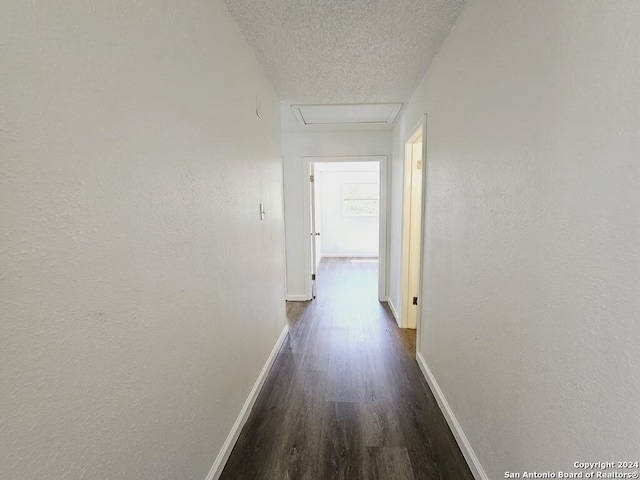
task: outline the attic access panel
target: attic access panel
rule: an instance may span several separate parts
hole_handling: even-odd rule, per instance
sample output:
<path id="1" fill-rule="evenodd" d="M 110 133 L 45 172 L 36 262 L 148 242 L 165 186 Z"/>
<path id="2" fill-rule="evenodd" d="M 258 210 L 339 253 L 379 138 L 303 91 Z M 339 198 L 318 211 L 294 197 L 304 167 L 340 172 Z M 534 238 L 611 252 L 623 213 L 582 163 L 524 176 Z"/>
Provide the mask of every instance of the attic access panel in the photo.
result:
<path id="1" fill-rule="evenodd" d="M 402 106 L 402 103 L 386 103 L 382 104 L 361 104 L 323 105 L 292 105 L 291 108 L 299 123 L 304 126 L 311 125 L 337 125 L 360 124 L 392 124 L 395 120 Z"/>

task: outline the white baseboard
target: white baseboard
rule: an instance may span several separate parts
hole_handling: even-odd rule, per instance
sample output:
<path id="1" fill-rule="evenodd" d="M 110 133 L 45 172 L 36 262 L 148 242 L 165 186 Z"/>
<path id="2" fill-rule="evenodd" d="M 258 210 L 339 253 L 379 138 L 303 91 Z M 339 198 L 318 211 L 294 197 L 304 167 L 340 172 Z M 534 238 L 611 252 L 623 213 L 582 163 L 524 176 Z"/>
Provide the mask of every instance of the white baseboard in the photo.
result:
<path id="1" fill-rule="evenodd" d="M 400 317 L 393 303 L 390 298 L 390 297 L 386 296 L 386 301 L 389 307 L 398 326 L 399 327 L 401 328 L 401 322 Z"/>
<path id="2" fill-rule="evenodd" d="M 288 325 L 285 325 L 258 377 L 243 406 L 208 474 L 205 480 L 218 480 L 234 447 L 243 427 L 247 420 L 274 361 L 285 339 L 288 332 Z"/>
<path id="3" fill-rule="evenodd" d="M 287 301 L 307 301 L 311 299 L 305 295 L 287 295 L 285 299 Z"/>
<path id="4" fill-rule="evenodd" d="M 489 480 L 469 442 L 448 403 L 436 380 L 421 353 L 417 352 L 416 359 L 418 364 L 431 389 L 462 452 L 476 480 Z"/>

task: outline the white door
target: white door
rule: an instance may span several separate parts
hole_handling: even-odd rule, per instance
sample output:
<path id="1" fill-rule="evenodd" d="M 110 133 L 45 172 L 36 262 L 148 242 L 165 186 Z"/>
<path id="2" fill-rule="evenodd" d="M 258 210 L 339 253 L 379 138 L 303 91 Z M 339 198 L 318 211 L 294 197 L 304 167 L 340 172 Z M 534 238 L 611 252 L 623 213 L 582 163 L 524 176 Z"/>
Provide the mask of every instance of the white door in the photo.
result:
<path id="1" fill-rule="evenodd" d="M 421 282 L 422 217 L 423 179 L 423 132 L 421 128 L 414 132 L 405 144 L 405 162 L 403 216 L 402 291 L 402 319 L 401 324 L 403 328 L 417 329 L 418 322 Z"/>
<path id="2" fill-rule="evenodd" d="M 314 171 L 314 164 L 310 162 L 309 193 L 310 191 L 310 232 L 311 256 L 311 289 L 312 299 L 316 298 L 316 286 L 317 264 L 316 258 L 318 254 L 316 246 L 316 199 Z"/>
<path id="3" fill-rule="evenodd" d="M 321 247 L 322 238 L 321 234 L 322 228 L 321 224 L 322 216 L 322 191 L 323 185 L 322 164 L 315 164 L 313 168 L 314 181 L 312 202 L 314 205 L 312 227 L 314 241 L 316 274 L 322 257 L 322 245 Z"/>
<path id="4" fill-rule="evenodd" d="M 422 137 L 419 137 L 412 146 L 411 171 L 411 189 L 409 239 L 409 258 L 408 273 L 409 295 L 410 301 L 408 307 L 408 328 L 415 329 L 417 325 L 417 317 L 420 285 L 421 259 L 422 196 Z"/>

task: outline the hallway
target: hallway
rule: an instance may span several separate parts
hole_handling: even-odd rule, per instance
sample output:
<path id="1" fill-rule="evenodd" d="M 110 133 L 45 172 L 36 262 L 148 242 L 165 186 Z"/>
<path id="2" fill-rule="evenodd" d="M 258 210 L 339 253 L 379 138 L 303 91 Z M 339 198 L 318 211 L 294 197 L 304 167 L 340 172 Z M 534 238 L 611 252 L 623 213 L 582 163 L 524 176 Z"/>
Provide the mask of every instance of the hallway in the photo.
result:
<path id="1" fill-rule="evenodd" d="M 457 480 L 472 479 L 471 473 L 415 361 L 415 331 L 399 330 L 387 308 L 377 301 L 377 263 L 332 258 L 322 260 L 318 274 L 318 293 L 315 301 L 288 303 L 287 310 L 290 331 L 222 474 L 222 479 L 382 479 L 426 479 Z"/>

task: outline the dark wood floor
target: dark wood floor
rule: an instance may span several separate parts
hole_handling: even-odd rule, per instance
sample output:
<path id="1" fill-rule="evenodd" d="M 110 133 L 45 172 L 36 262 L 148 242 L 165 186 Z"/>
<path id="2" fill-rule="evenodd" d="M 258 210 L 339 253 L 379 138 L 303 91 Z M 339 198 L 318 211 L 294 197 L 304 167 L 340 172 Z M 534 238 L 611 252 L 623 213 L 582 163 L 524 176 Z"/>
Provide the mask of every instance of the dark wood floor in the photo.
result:
<path id="1" fill-rule="evenodd" d="M 377 263 L 352 262 L 348 259 L 323 259 L 319 269 L 317 298 L 310 302 L 290 302 L 287 306 L 290 331 L 221 476 L 222 480 L 372 479 L 463 480 L 474 479 L 415 360 L 415 331 L 398 329 L 387 307 L 377 301 Z"/>

